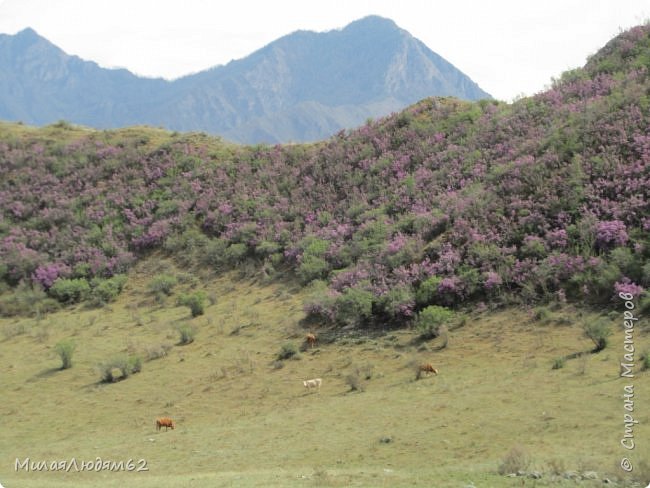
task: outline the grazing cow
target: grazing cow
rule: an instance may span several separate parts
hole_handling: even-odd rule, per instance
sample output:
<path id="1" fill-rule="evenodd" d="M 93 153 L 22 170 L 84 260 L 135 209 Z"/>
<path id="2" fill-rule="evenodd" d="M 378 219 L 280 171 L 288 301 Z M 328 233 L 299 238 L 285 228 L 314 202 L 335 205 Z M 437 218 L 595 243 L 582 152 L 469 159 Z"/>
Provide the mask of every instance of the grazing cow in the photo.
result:
<path id="1" fill-rule="evenodd" d="M 167 417 L 161 417 L 163 418 L 158 418 L 156 421 L 156 425 L 158 432 L 163 426 L 167 431 L 169 427 L 173 430 L 175 428 L 175 424 L 173 420 L 171 418 Z"/>
<path id="2" fill-rule="evenodd" d="M 308 345 L 312 348 L 313 348 L 315 344 L 317 339 L 315 334 L 312 333 L 308 333 L 305 338 L 306 341 Z"/>
<path id="3" fill-rule="evenodd" d="M 438 370 L 436 368 L 435 369 L 431 363 L 425 363 L 420 365 L 419 370 L 421 372 L 423 372 L 432 373 L 436 375 L 438 374 Z"/>
<path id="4" fill-rule="evenodd" d="M 320 389 L 322 383 L 322 379 L 321 378 L 318 378 L 314 379 L 303 381 L 304 386 L 308 389 L 315 388 Z"/>

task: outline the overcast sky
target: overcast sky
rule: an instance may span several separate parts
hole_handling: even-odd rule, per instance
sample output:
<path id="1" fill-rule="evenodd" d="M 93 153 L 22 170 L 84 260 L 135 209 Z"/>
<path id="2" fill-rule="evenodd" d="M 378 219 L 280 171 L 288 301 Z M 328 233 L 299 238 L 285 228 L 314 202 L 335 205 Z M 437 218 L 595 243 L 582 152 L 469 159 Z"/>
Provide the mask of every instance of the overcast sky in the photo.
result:
<path id="1" fill-rule="evenodd" d="M 341 27 L 370 13 L 390 18 L 473 79 L 485 90 L 500 99 L 509 100 L 519 95 L 537 93 L 564 71 L 584 64 L 587 56 L 594 53 L 621 30 L 642 23 L 650 18 L 650 0 L 548 0 L 544 1 L 508 0 L 404 0 L 400 1 L 388 0 L 282 0 L 264 1 L 240 0 L 225 2 L 201 0 L 0 0 L 0 33 L 13 34 L 29 26 L 70 54 L 94 61 L 105 67 L 124 67 L 139 75 L 174 78 L 243 57 L 284 35 L 299 29 L 325 31 Z"/>

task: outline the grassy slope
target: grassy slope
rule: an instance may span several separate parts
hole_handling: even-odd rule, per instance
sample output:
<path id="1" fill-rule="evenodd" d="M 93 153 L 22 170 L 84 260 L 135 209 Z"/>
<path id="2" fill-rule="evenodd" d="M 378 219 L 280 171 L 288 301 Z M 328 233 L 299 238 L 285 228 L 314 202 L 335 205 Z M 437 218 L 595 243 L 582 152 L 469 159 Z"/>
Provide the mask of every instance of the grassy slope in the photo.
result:
<path id="1" fill-rule="evenodd" d="M 287 360 L 283 369 L 272 368 L 273 359 L 285 341 L 300 343 L 305 332 L 300 327 L 302 292 L 279 283 L 266 284 L 227 276 L 199 285 L 219 298 L 202 317 L 190 320 L 186 307 L 175 307 L 171 296 L 164 307 L 155 306 L 144 292 L 150 276 L 173 265 L 155 257 L 139 264 L 131 273 L 126 290 L 116 303 L 102 310 L 70 309 L 40 319 L 0 319 L 0 330 L 6 332 L 0 346 L 1 433 L 0 438 L 0 481 L 7 487 L 32 487 L 329 486 L 463 486 L 471 481 L 478 486 L 521 486 L 522 481 L 497 476 L 496 467 L 513 445 L 525 445 L 537 469 L 548 472 L 550 463 L 558 459 L 567 470 L 592 469 L 602 474 L 620 472 L 616 464 L 625 453 L 618 443 L 623 431 L 622 387 L 628 380 L 618 378 L 623 339 L 617 319 L 609 346 L 603 353 L 569 361 L 562 370 L 550 370 L 554 357 L 592 347 L 579 325 L 593 316 L 566 309 L 559 313 L 571 324 L 533 322 L 521 309 L 484 314 L 451 333 L 449 347 L 439 352 L 411 346 L 412 332 L 402 331 L 366 339 L 350 337 L 303 352 L 300 360 Z M 173 347 L 167 357 L 144 363 L 143 371 L 121 382 L 100 385 L 95 365 L 121 351 L 143 351 L 146 347 L 178 341 L 172 325 L 189 320 L 199 328 L 194 344 Z M 14 460 L 94 459 L 98 456 L 105 460 L 147 459 L 150 471 L 143 473 L 14 473 Z M 630 458 L 636 462 L 650 457 L 650 372 L 634 378 L 637 447 Z M 59 371 L 52 345 L 70 335 L 78 342 L 72 370 Z M 374 365 L 373 375 L 364 392 L 350 392 L 344 377 L 357 366 Z M 408 363 L 413 359 L 433 361 L 441 375 L 416 381 Z M 175 431 L 155 432 L 154 418 L 168 414 L 178 422 Z M 301 380 L 322 376 L 324 383 L 320 393 L 306 393 Z M 636 334 L 637 350 L 650 347 L 650 338 Z M 544 486 L 546 482 L 526 481 L 526 486 Z M 392 436 L 392 443 L 379 443 L 382 436 Z M 26 333 L 13 336 L 12 331 L 22 328 Z M 242 324 L 238 334 L 230 333 Z"/>

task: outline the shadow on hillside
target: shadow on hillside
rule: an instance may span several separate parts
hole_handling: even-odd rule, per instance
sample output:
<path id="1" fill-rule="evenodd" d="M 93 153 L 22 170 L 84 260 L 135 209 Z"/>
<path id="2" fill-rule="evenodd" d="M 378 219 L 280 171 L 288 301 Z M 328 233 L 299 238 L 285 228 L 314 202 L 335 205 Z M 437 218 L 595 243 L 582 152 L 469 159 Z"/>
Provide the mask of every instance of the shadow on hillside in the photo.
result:
<path id="1" fill-rule="evenodd" d="M 58 372 L 63 371 L 60 367 L 55 367 L 57 368 L 50 368 L 46 369 L 35 375 L 28 380 L 32 382 L 41 379 L 49 378 Z"/>

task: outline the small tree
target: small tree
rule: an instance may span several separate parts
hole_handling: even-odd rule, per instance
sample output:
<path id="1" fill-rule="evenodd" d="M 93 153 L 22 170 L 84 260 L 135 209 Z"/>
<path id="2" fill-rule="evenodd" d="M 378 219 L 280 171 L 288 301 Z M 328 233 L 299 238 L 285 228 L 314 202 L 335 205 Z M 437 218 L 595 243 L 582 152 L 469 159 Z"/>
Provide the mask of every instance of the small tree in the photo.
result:
<path id="1" fill-rule="evenodd" d="M 68 369 L 72 367 L 72 356 L 74 351 L 76 347 L 75 343 L 71 339 L 67 339 L 59 342 L 55 345 L 55 351 L 59 356 L 62 362 L 61 369 Z"/>
<path id="2" fill-rule="evenodd" d="M 608 337 L 612 334 L 608 323 L 606 319 L 600 319 L 594 322 L 583 325 L 585 335 L 594 342 L 595 346 L 594 352 L 599 352 L 606 348 L 608 341 Z"/>
<path id="3" fill-rule="evenodd" d="M 422 338 L 425 339 L 431 339 L 437 337 L 439 334 L 439 330 L 442 325 L 452 319 L 454 312 L 444 307 L 433 305 L 434 306 L 429 306 L 419 312 L 416 322 L 416 326 L 419 331 Z"/>

